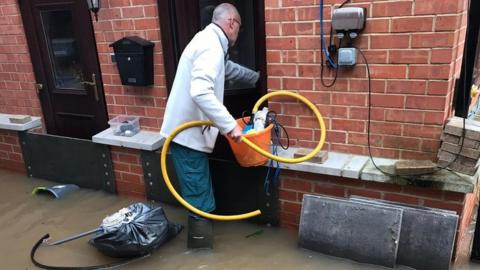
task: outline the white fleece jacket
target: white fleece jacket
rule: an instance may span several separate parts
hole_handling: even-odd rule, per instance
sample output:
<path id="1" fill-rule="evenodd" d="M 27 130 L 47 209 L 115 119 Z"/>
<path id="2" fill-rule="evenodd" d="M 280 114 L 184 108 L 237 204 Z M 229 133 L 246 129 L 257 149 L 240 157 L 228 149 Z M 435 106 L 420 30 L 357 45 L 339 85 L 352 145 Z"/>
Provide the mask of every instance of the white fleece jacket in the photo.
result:
<path id="1" fill-rule="evenodd" d="M 223 104 L 225 78 L 238 80 L 253 84 L 258 80 L 259 75 L 254 71 L 237 64 L 229 60 L 225 61 L 228 48 L 228 39 L 221 28 L 212 23 L 196 34 L 184 50 L 181 56 L 172 88 L 168 100 L 160 133 L 163 137 L 167 137 L 177 126 L 186 122 L 197 120 L 211 120 L 217 128 L 213 127 L 202 132 L 203 127 L 196 127 L 185 130 L 176 136 L 173 141 L 179 144 L 202 152 L 211 153 L 213 149 L 219 131 L 223 134 L 230 132 L 237 125 L 234 119 Z"/>

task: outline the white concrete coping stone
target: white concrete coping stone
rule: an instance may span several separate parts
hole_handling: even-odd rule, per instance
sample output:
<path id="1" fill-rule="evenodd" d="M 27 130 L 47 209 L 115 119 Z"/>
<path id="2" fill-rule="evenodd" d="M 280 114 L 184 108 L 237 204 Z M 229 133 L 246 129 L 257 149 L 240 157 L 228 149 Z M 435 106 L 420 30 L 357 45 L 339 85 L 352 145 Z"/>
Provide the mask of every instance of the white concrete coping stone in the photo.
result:
<path id="1" fill-rule="evenodd" d="M 397 177 L 391 177 L 384 174 L 375 167 L 368 156 L 359 155 L 335 152 L 329 152 L 327 160 L 323 163 L 304 162 L 292 164 L 290 163 L 279 163 L 280 168 L 295 171 L 299 171 L 317 174 L 339 176 L 347 178 L 385 183 L 389 183 L 401 185 L 408 185 L 405 179 Z M 113 135 L 113 129 L 108 129 L 93 136 L 93 142 L 110 145 L 153 151 L 158 149 L 163 146 L 164 138 L 160 136 L 159 132 L 141 131 L 137 134 L 131 137 L 117 136 Z M 478 175 L 472 176 L 455 173 L 445 170 L 441 170 L 432 175 L 427 175 L 417 179 L 426 187 L 430 187 L 435 189 L 465 193 L 472 193 L 477 182 Z M 397 159 L 374 158 L 375 164 L 382 170 L 390 173 L 394 173 L 394 165 Z M 288 150 L 278 149 L 278 155 L 284 157 L 293 158 L 296 148 L 291 146 Z"/>
<path id="2" fill-rule="evenodd" d="M 408 179 L 400 177 L 393 177 L 386 175 L 376 168 L 368 156 L 350 154 L 333 152 L 329 152 L 327 160 L 323 164 L 308 162 L 309 161 L 294 164 L 280 163 L 280 168 L 289 170 L 307 172 L 317 174 L 340 176 L 347 178 L 402 185 L 409 185 Z M 425 175 L 416 179 L 415 184 L 435 189 L 465 193 L 469 193 L 473 192 L 479 175 L 472 176 L 456 173 L 445 170 L 441 170 L 431 175 Z M 375 164 L 383 171 L 393 174 L 396 159 L 374 158 Z M 292 158 L 296 149 L 293 146 L 286 150 L 282 149 L 278 150 L 279 155 L 283 157 Z"/>
<path id="3" fill-rule="evenodd" d="M 292 163 L 280 163 L 280 167 L 284 169 L 322 174 L 338 176 L 342 176 L 352 178 L 359 178 L 360 173 L 367 160 L 366 157 L 362 159 L 360 157 L 348 154 L 332 152 L 328 152 L 328 159 L 323 163 L 304 162 L 291 164 Z M 288 148 L 290 149 L 284 150 L 282 149 L 278 150 L 279 155 L 283 157 L 292 158 L 294 153 L 296 149 L 293 147 Z"/>
<path id="4" fill-rule="evenodd" d="M 136 149 L 152 151 L 159 149 L 163 144 L 164 138 L 157 132 L 141 130 L 135 135 L 130 137 L 114 135 L 114 131 L 111 127 L 91 137 L 92 141 L 96 143 L 129 148 Z"/>
<path id="5" fill-rule="evenodd" d="M 430 187 L 435 189 L 465 193 L 469 193 L 473 192 L 478 180 L 479 175 L 478 171 L 474 176 L 467 175 L 443 169 L 434 173 L 416 177 L 416 184 L 425 187 Z M 384 174 L 376 168 L 370 160 L 369 160 L 362 172 L 361 179 L 371 181 L 386 183 L 394 183 L 402 185 L 409 184 L 407 179 L 404 177 L 392 177 Z M 374 158 L 375 164 L 381 169 L 389 173 L 394 173 L 394 168 L 395 160 L 390 159 Z"/>
<path id="6" fill-rule="evenodd" d="M 9 117 L 13 115 L 11 114 L 0 114 L 0 129 L 10 130 L 19 131 L 23 131 L 38 127 L 42 125 L 41 118 L 42 117 L 39 117 L 31 116 L 31 121 L 22 124 L 10 123 Z"/>

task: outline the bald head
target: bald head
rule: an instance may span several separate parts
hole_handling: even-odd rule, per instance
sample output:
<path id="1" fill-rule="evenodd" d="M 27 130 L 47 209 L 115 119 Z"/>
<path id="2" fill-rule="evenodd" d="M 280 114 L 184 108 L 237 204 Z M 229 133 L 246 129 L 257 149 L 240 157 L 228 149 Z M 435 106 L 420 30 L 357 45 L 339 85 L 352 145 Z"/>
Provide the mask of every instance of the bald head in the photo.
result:
<path id="1" fill-rule="evenodd" d="M 238 36 L 239 30 L 242 24 L 240 15 L 237 9 L 232 4 L 226 3 L 222 3 L 214 9 L 212 18 L 212 22 L 222 28 L 227 37 L 229 42 L 229 46 L 234 46 L 237 40 Z"/>
<path id="2" fill-rule="evenodd" d="M 238 10 L 232 4 L 226 3 L 222 3 L 215 8 L 213 12 L 212 21 L 213 22 L 218 24 L 219 23 L 226 19 L 232 18 L 232 17 L 236 18 L 240 18 L 240 16 Z"/>

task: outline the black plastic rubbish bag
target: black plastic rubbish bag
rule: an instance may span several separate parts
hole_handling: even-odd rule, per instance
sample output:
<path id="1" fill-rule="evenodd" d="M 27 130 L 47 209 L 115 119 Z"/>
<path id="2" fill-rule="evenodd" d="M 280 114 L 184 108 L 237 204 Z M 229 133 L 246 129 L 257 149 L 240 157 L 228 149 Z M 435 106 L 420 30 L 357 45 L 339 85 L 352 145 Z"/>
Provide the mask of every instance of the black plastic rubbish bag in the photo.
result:
<path id="1" fill-rule="evenodd" d="M 183 229 L 182 225 L 169 222 L 166 217 L 162 208 L 158 206 L 149 206 L 143 203 L 137 203 L 121 210 L 114 215 L 107 217 L 100 226 L 104 229 L 101 233 L 90 239 L 89 243 L 103 253 L 111 257 L 122 258 L 136 257 L 145 255 L 150 253 L 178 234 Z M 109 219 L 116 226 L 108 227 Z"/>

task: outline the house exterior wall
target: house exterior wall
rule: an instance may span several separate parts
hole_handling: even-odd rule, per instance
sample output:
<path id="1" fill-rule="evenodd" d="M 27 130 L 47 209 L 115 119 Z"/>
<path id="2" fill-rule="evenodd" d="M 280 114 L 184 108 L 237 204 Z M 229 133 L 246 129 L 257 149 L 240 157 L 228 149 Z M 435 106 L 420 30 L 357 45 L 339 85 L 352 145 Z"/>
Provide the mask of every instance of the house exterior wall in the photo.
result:
<path id="1" fill-rule="evenodd" d="M 346 6 L 367 7 L 366 28 L 354 44 L 364 52 L 369 62 L 372 79 L 372 114 L 371 133 L 372 155 L 377 156 L 406 159 L 427 159 L 434 160 L 439 147 L 439 140 L 445 119 L 450 115 L 454 76 L 459 74 L 459 64 L 462 54 L 466 20 L 462 21 L 465 9 L 464 1 L 447 0 L 435 1 L 422 0 L 410 1 L 370 1 L 358 0 Z M 357 67 L 340 71 L 335 86 L 330 88 L 323 87 L 320 82 L 319 0 L 266 0 L 266 17 L 268 80 L 270 89 L 297 90 L 317 104 L 326 121 L 327 127 L 327 150 L 368 155 L 367 140 L 368 81 L 365 66 L 359 55 Z M 293 138 L 298 138 L 293 144 L 312 148 L 319 135 L 311 115 L 298 104 L 282 102 L 270 105 L 284 116 Z M 329 32 L 332 8 L 344 1 L 324 1 L 325 33 Z"/>
<path id="2" fill-rule="evenodd" d="M 435 159 L 439 146 L 439 140 L 445 119 L 451 115 L 454 81 L 461 69 L 466 23 L 465 1 L 451 0 L 407 0 L 391 1 L 353 0 L 347 5 L 367 8 L 366 28 L 355 43 L 365 54 L 368 60 L 372 77 L 372 115 L 371 132 L 372 154 L 377 157 L 409 159 Z M 319 0 L 265 0 L 268 88 L 272 90 L 296 90 L 317 105 L 325 120 L 327 128 L 326 150 L 366 155 L 367 151 L 368 82 L 366 69 L 360 56 L 356 67 L 339 71 L 337 82 L 333 88 L 324 88 L 320 82 Z M 122 114 L 139 115 L 142 129 L 158 131 L 161 125 L 167 96 L 158 11 L 157 0 L 101 0 L 102 7 L 98 15 L 98 22 L 93 23 L 109 118 Z M 464 233 L 472 217 L 476 196 L 417 187 L 407 187 L 283 170 L 281 178 L 280 195 L 281 224 L 285 227 L 297 228 L 303 194 L 321 194 L 340 197 L 358 195 L 456 211 L 460 215 L 459 232 Z M 42 115 L 39 101 L 35 91 L 35 80 L 17 0 L 3 0 L 0 7 L 0 113 Z M 110 44 L 119 39 L 133 34 L 154 42 L 154 85 L 150 87 L 131 87 L 121 85 L 116 64 L 112 62 Z M 320 135 L 312 115 L 298 103 L 284 99 L 270 101 L 269 107 L 279 113 L 281 122 L 287 127 L 293 146 L 313 147 Z M 118 192 L 121 195 L 146 197 L 139 150 L 111 147 Z M 24 171 L 20 145 L 16 133 L 0 130 L 0 168 Z M 325 0 L 325 32 L 329 31 L 332 9 L 344 0 Z"/>
<path id="3" fill-rule="evenodd" d="M 35 88 L 35 78 L 21 17 L 18 5 L 16 0 L 5 0 L 0 2 L 0 113 L 19 114 L 26 114 L 36 116 L 42 116 L 41 108 Z M 24 164 L 20 144 L 16 132 L 4 130 L 0 130 L 0 168 L 8 169 L 22 172 L 26 172 Z"/>
<path id="4" fill-rule="evenodd" d="M 364 52 L 369 63 L 372 80 L 372 94 L 371 151 L 373 156 L 401 159 L 424 159 L 435 160 L 440 144 L 440 137 L 445 120 L 452 115 L 452 104 L 455 78 L 459 77 L 461 67 L 466 28 L 466 7 L 464 1 L 447 0 L 435 1 L 422 0 L 410 1 L 353 1 L 350 5 L 368 8 L 366 27 L 354 44 Z M 368 85 L 367 74 L 361 56 L 356 59 L 359 63 L 355 68 L 339 72 L 335 87 L 325 88 L 320 82 L 319 1 L 309 0 L 266 0 L 266 16 L 268 84 L 272 90 L 297 90 L 317 104 L 326 121 L 327 129 L 326 150 L 368 155 L 367 139 Z M 464 238 L 474 212 L 474 195 L 440 191 L 417 187 L 402 187 L 397 185 L 358 181 L 344 178 L 288 171 L 281 174 L 280 205 L 282 226 L 297 229 L 299 222 L 301 203 L 304 194 L 315 194 L 342 197 L 357 195 L 455 211 L 460 215 L 458 235 Z M 269 106 L 281 114 L 291 137 L 298 138 L 293 144 L 303 147 L 313 147 L 319 135 L 312 115 L 296 103 L 288 103 L 282 100 L 281 104 L 270 102 Z M 329 32 L 332 9 L 344 1 L 324 1 L 325 34 Z"/>
<path id="5" fill-rule="evenodd" d="M 281 220 L 283 226 L 298 229 L 302 201 L 305 194 L 317 194 L 338 197 L 347 197 L 354 195 L 421 206 L 439 208 L 454 211 L 461 215 L 463 211 L 465 198 L 465 194 L 456 192 L 444 191 L 412 186 L 402 186 L 395 184 L 391 184 L 368 181 L 361 181 L 341 177 L 322 175 L 300 172 L 288 171 L 284 170 L 282 173 L 282 179 L 280 187 L 281 209 Z"/>
<path id="6" fill-rule="evenodd" d="M 439 146 L 439 140 L 444 121 L 451 113 L 454 79 L 460 72 L 466 21 L 464 1 L 444 0 L 432 2 L 427 0 L 395 1 L 378 1 L 358 0 L 350 4 L 367 8 L 367 19 L 366 28 L 355 43 L 365 54 L 369 62 L 372 76 L 372 94 L 371 151 L 374 156 L 407 159 L 435 159 Z M 358 154 L 368 154 L 367 141 L 367 113 L 368 109 L 367 74 L 360 56 L 356 67 L 340 71 L 334 88 L 326 88 L 320 85 L 319 24 L 318 20 L 319 0 L 267 0 L 265 5 L 268 77 L 268 87 L 273 90 L 296 90 L 317 105 L 325 119 L 327 128 L 327 139 L 324 148 L 328 150 Z M 164 71 L 157 0 L 103 0 L 98 22 L 93 22 L 108 111 L 109 119 L 121 114 L 139 115 L 142 128 L 157 131 L 161 125 L 167 94 Z M 0 87 L 0 113 L 22 113 L 41 116 L 41 110 L 34 86 L 35 82 L 17 1 L 9 0 L 0 4 L 2 16 Z M 153 87 L 130 87 L 121 85 L 117 69 L 110 56 L 113 51 L 109 44 L 128 35 L 137 35 L 154 42 L 155 77 Z M 320 133 L 311 114 L 299 104 L 287 101 L 277 102 L 272 100 L 269 106 L 280 114 L 282 121 L 288 129 L 292 146 L 313 147 Z M 343 1 L 325 1 L 325 29 L 328 34 L 332 8 Z"/>

